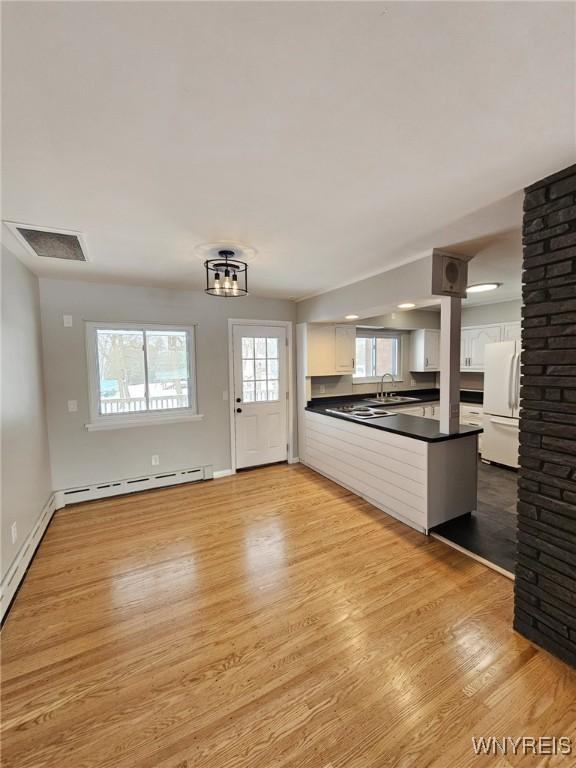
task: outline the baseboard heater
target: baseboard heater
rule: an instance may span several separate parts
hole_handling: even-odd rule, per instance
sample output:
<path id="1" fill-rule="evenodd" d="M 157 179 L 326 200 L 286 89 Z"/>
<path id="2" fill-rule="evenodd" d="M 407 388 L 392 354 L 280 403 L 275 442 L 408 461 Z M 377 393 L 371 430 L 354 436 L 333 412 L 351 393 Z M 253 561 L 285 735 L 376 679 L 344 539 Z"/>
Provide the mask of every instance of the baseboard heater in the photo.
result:
<path id="1" fill-rule="evenodd" d="M 201 467 L 179 470 L 151 475 L 83 486 L 76 488 L 68 489 L 55 492 L 57 508 L 72 504 L 140 491 L 209 479 L 213 478 L 213 465 L 206 465 Z"/>

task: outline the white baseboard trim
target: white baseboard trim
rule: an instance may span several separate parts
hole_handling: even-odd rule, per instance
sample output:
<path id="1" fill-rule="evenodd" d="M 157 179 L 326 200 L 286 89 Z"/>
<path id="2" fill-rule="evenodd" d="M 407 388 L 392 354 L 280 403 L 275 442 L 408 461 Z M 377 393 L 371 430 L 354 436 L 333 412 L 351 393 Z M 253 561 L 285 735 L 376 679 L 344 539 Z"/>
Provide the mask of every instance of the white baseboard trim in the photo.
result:
<path id="1" fill-rule="evenodd" d="M 300 463 L 300 461 L 299 457 L 291 457 L 293 458 L 289 458 L 288 461 L 289 464 L 293 464 Z"/>
<path id="2" fill-rule="evenodd" d="M 213 472 L 213 478 L 216 479 L 226 477 L 235 474 L 234 470 L 230 469 L 225 469 L 223 470 L 218 470 Z"/>
<path id="3" fill-rule="evenodd" d="M 55 511 L 60 508 L 55 494 L 51 494 L 32 529 L 22 545 L 1 583 L 0 588 L 0 622 L 3 618 L 33 558 L 39 543 Z"/>
<path id="4" fill-rule="evenodd" d="M 436 539 L 471 558 L 511 580 L 515 581 L 515 575 L 498 565 L 487 560 L 481 556 L 474 553 L 469 550 L 434 532 L 430 532 L 430 536 Z"/>

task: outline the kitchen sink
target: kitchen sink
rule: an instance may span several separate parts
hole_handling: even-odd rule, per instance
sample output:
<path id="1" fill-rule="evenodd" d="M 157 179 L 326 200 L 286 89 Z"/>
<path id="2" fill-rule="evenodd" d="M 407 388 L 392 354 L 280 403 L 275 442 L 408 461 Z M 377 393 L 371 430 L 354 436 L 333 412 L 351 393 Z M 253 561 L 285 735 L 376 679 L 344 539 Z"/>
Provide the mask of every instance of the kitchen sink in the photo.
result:
<path id="1" fill-rule="evenodd" d="M 419 398 L 410 397 L 402 396 L 388 396 L 379 399 L 377 398 L 365 398 L 364 400 L 365 402 L 376 403 L 380 405 L 389 405 L 406 403 L 411 402 L 419 402 Z"/>

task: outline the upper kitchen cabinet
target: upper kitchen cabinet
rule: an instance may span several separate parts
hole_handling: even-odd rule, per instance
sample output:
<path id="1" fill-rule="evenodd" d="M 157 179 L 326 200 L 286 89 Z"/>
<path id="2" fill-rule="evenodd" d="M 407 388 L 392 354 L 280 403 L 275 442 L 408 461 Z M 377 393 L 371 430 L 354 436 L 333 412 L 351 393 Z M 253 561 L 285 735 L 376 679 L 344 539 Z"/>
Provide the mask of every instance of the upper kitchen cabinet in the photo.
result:
<path id="1" fill-rule="evenodd" d="M 519 341 L 521 340 L 521 322 L 511 322 L 503 324 L 502 329 L 502 335 L 501 340 L 506 341 L 510 340 Z"/>
<path id="2" fill-rule="evenodd" d="M 411 361 L 410 370 L 414 372 L 438 371 L 440 366 L 440 331 L 431 329 L 420 329 L 412 332 L 411 337 Z"/>
<path id="3" fill-rule="evenodd" d="M 502 339 L 503 326 L 500 324 L 461 328 L 461 370 L 482 372 L 484 369 L 484 353 L 486 344 L 498 342 Z"/>
<path id="4" fill-rule="evenodd" d="M 350 374 L 354 373 L 356 328 L 350 325 L 314 324 L 307 324 L 305 337 L 306 341 L 306 376 L 325 376 Z"/>
<path id="5" fill-rule="evenodd" d="M 355 366 L 355 350 L 356 330 L 355 326 L 345 325 L 335 325 L 335 369 L 337 373 L 353 373 Z"/>

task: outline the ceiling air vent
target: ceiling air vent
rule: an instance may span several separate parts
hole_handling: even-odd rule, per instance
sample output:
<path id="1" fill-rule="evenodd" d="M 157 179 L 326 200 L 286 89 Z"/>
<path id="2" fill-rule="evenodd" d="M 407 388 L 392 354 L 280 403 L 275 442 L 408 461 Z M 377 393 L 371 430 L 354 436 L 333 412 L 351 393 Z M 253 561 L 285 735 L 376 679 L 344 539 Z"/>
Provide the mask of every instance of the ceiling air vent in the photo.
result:
<path id="1" fill-rule="evenodd" d="M 30 253 L 38 257 L 74 261 L 87 261 L 85 248 L 81 234 L 76 232 L 63 230 L 56 230 L 6 222 L 8 227 L 18 238 Z"/>

